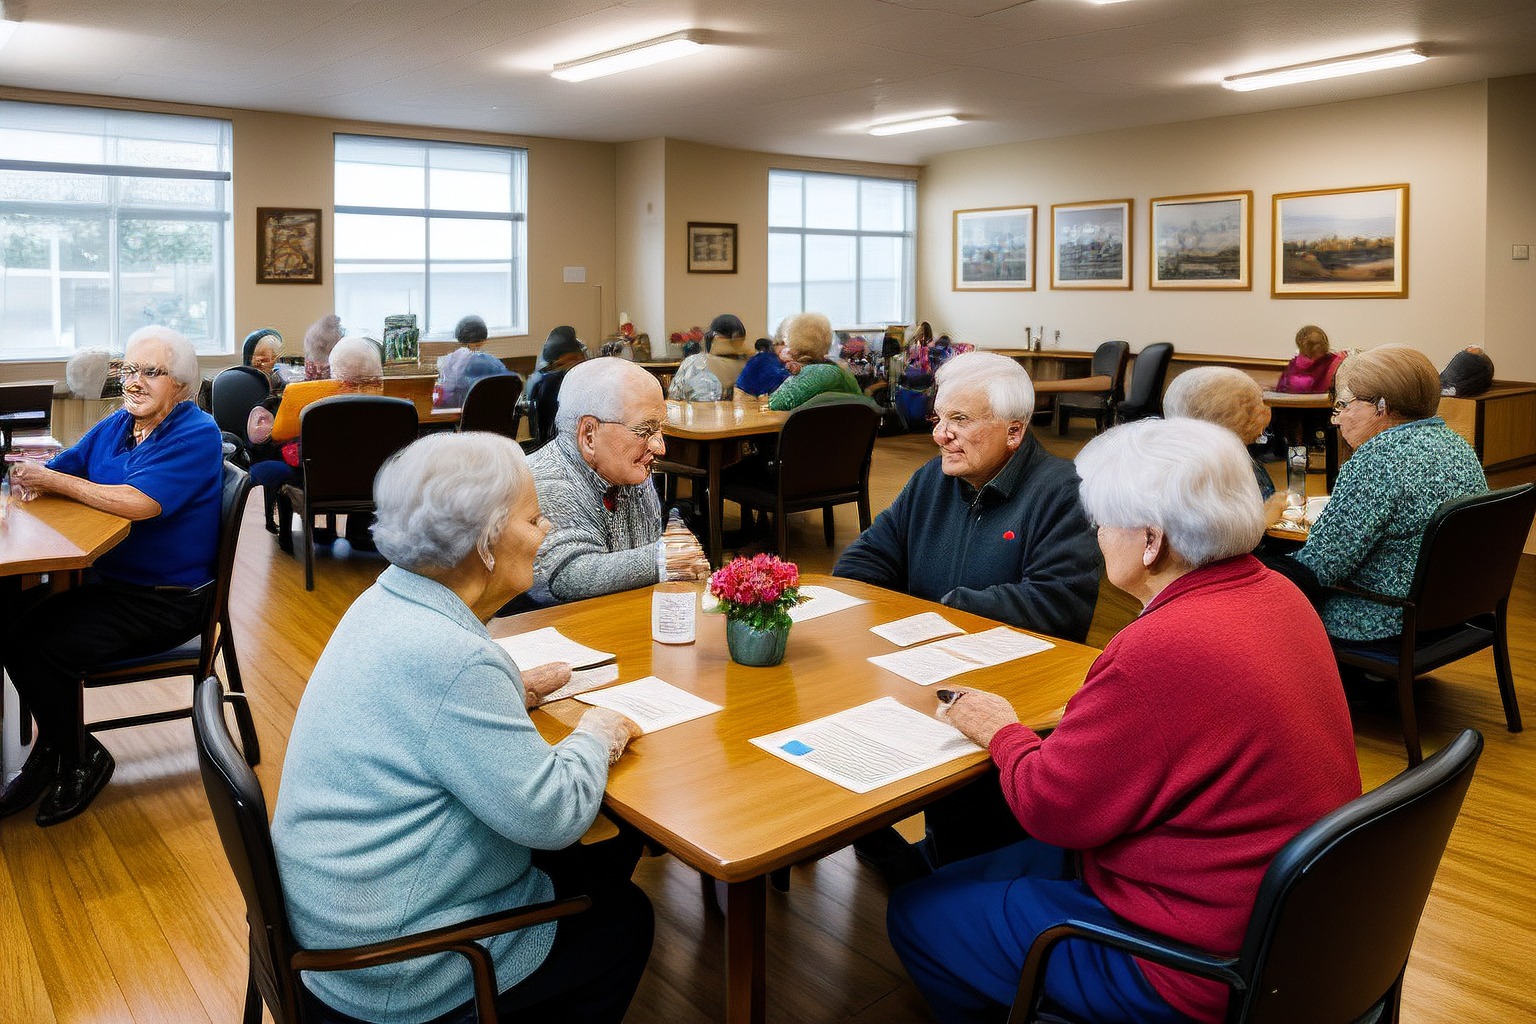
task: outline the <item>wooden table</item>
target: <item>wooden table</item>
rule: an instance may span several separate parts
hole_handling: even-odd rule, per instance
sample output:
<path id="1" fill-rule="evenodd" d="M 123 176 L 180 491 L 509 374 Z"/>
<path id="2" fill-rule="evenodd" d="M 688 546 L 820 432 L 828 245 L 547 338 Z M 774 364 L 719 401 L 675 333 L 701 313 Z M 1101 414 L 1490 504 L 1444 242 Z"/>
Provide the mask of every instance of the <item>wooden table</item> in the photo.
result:
<path id="1" fill-rule="evenodd" d="M 1060 379 L 1044 379 L 1032 382 L 1036 394 L 1046 394 L 1084 392 L 1106 392 L 1112 387 L 1113 381 L 1109 375 L 1096 375 L 1087 377 Z"/>
<path id="2" fill-rule="evenodd" d="M 991 763 L 982 752 L 859 796 L 752 746 L 748 740 L 889 695 L 927 714 L 937 708 L 936 687 L 921 687 L 867 662 L 866 657 L 898 649 L 869 631 L 869 627 L 922 611 L 936 611 L 971 633 L 997 625 L 988 619 L 849 580 L 807 575 L 801 581 L 834 587 L 870 602 L 793 626 L 785 663 L 773 668 L 748 668 L 729 662 L 722 616 L 699 614 L 695 645 L 654 645 L 650 638 L 651 590 L 647 588 L 491 621 L 491 632 L 498 637 L 551 625 L 578 642 L 616 653 L 622 682 L 652 674 L 724 707 L 724 711 L 637 739 L 609 776 L 604 805 L 695 869 L 726 883 L 726 1021 L 761 1022 L 765 1014 L 766 875 L 773 870 L 827 855 L 987 773 Z M 1076 691 L 1098 651 L 1058 639 L 1053 649 L 1022 660 L 956 677 L 956 682 L 1005 694 L 1025 721 L 1045 717 Z M 568 699 L 545 707 L 532 716 L 547 741 L 563 738 L 588 706 Z"/>
<path id="3" fill-rule="evenodd" d="M 703 469 L 708 493 L 708 528 L 707 553 L 712 565 L 719 566 L 723 541 L 721 523 L 722 510 L 721 473 L 727 462 L 728 453 L 734 451 L 743 438 L 764 435 L 777 435 L 790 413 L 766 410 L 753 400 L 742 402 L 667 402 L 668 416 L 662 431 L 668 445 L 667 460 Z"/>
<path id="4" fill-rule="evenodd" d="M 433 409 L 432 390 L 438 378 L 433 374 L 398 374 L 384 376 L 382 383 L 382 393 L 387 396 L 401 398 L 411 401 L 416 407 L 419 425 L 424 426 L 440 425 L 446 427 L 456 424 L 460 417 L 460 408 Z"/>

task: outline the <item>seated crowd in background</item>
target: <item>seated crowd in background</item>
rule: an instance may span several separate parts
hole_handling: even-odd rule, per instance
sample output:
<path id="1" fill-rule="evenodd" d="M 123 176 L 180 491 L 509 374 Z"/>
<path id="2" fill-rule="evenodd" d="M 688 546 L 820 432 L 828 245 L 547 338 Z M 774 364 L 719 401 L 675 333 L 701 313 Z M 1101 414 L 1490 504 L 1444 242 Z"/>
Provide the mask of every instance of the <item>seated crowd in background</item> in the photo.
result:
<path id="1" fill-rule="evenodd" d="M 487 377 L 508 375 L 512 372 L 497 358 L 483 349 L 489 333 L 483 317 L 471 314 L 464 317 L 457 323 L 454 333 L 458 347 L 437 360 L 438 381 L 433 392 L 433 408 L 460 408 L 475 382 Z"/>
<path id="2" fill-rule="evenodd" d="M 683 359 L 671 380 L 667 394 L 670 399 L 682 401 L 711 401 L 730 400 L 749 353 L 745 338 L 745 328 L 739 318 L 732 314 L 722 314 L 714 318 L 704 336 L 704 350 Z"/>
<path id="3" fill-rule="evenodd" d="M 1264 401 L 1263 389 L 1252 377 L 1233 367 L 1208 366 L 1194 368 L 1179 375 L 1168 386 L 1163 397 L 1164 415 L 1170 419 L 1189 418 L 1213 423 L 1231 430 L 1246 447 L 1254 445 L 1265 432 L 1271 420 L 1271 411 Z M 1251 468 L 1265 506 L 1266 523 L 1278 518 L 1287 500 L 1284 492 L 1278 493 L 1268 470 L 1263 464 L 1250 456 Z"/>
<path id="4" fill-rule="evenodd" d="M 249 333 L 243 344 L 242 355 L 243 365 L 252 367 L 266 376 L 271 394 L 280 397 L 288 382 L 277 368 L 283 347 L 283 340 L 280 332 L 271 328 L 262 328 Z"/>
<path id="5" fill-rule="evenodd" d="M 1329 392 L 1333 387 L 1334 376 L 1346 353 L 1331 353 L 1328 336 L 1320 327 L 1308 325 L 1299 329 L 1295 338 L 1298 354 L 1292 358 L 1280 374 L 1275 390 L 1284 393 L 1312 394 Z"/>
<path id="6" fill-rule="evenodd" d="M 778 411 L 794 410 L 820 394 L 831 392 L 858 395 L 863 394 L 857 382 L 846 368 L 828 359 L 833 338 L 830 321 L 825 315 L 817 313 L 801 313 L 788 318 L 781 327 L 785 334 L 786 365 L 791 375 L 771 393 L 769 408 Z"/>
<path id="7" fill-rule="evenodd" d="M 561 387 L 566 371 L 588 358 L 588 351 L 571 326 L 558 326 L 550 331 L 518 403 L 519 411 L 527 417 L 531 437 L 538 444 L 546 443 L 558 428 L 556 415 Z"/>
<path id="8" fill-rule="evenodd" d="M 754 344 L 755 354 L 746 362 L 737 378 L 735 385 L 736 390 L 756 398 L 769 395 L 789 377 L 789 371 L 775 349 L 773 339 L 760 337 Z"/>

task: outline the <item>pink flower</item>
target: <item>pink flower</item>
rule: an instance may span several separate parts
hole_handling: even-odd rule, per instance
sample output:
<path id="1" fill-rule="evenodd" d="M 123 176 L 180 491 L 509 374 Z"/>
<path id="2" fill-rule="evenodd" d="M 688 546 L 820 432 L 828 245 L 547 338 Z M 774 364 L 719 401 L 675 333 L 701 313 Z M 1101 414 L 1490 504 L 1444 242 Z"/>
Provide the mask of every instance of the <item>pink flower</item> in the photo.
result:
<path id="1" fill-rule="evenodd" d="M 710 592 L 722 600 L 745 606 L 775 605 L 784 600 L 794 600 L 785 593 L 797 586 L 799 577 L 798 567 L 767 554 L 759 554 L 750 559 L 738 557 L 711 575 L 708 585 Z"/>

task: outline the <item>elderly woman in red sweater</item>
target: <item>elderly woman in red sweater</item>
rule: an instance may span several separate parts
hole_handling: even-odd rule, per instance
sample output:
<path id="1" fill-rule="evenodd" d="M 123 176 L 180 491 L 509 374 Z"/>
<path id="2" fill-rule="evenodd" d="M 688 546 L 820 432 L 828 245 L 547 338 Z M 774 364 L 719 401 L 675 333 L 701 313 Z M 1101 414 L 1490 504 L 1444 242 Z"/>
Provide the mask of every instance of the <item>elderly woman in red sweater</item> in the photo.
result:
<path id="1" fill-rule="evenodd" d="M 1246 451 L 1231 432 L 1205 422 L 1150 420 L 1117 427 L 1091 442 L 1077 458 L 1083 505 L 1097 528 L 1108 579 L 1145 605 L 1142 614 L 1111 641 L 1047 738 L 1021 725 L 1005 698 L 966 688 L 939 715 L 991 752 L 1007 805 L 1031 839 L 951 864 L 892 893 L 887 922 L 895 949 L 941 1021 L 1001 1021 L 1015 993 L 1024 958 L 1036 934 L 1083 909 L 1102 906 L 1133 923 L 1212 952 L 1237 952 L 1262 875 L 1279 849 L 1300 831 L 1362 792 L 1349 715 L 1326 632 L 1301 591 L 1249 555 L 1265 526 Z M 1101 1023 L 1223 1020 L 1228 994 L 1222 985 L 1135 960 L 1125 953 L 1075 940 L 1058 945 L 1047 966 L 1046 998 L 1071 1015 Z M 1082 877 L 1074 877 L 1072 850 L 1081 853 Z"/>

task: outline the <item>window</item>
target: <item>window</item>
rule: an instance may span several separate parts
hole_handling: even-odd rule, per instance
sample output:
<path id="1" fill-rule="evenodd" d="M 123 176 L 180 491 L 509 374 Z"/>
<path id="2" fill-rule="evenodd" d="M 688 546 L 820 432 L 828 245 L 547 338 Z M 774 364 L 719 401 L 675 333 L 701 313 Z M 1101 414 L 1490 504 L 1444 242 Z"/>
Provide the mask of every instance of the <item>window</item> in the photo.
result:
<path id="1" fill-rule="evenodd" d="M 483 317 L 492 332 L 526 334 L 526 150 L 337 134 L 335 145 L 335 184 L 334 271 L 336 311 L 349 331 L 381 333 L 386 315 L 416 313 L 423 338 L 450 338 L 459 318 L 473 312 Z"/>
<path id="2" fill-rule="evenodd" d="M 186 335 L 202 354 L 232 351 L 231 124 L 226 120 L 0 100 L 0 359 L 62 359 L 88 347 L 120 352 L 127 337 L 143 325 L 164 324 Z"/>
<path id="3" fill-rule="evenodd" d="M 915 182 L 828 174 L 772 170 L 769 179 L 769 326 L 776 326 L 785 316 L 802 311 L 824 312 L 836 326 L 868 325 L 911 321 L 914 312 L 915 272 L 914 234 L 916 191 Z"/>

